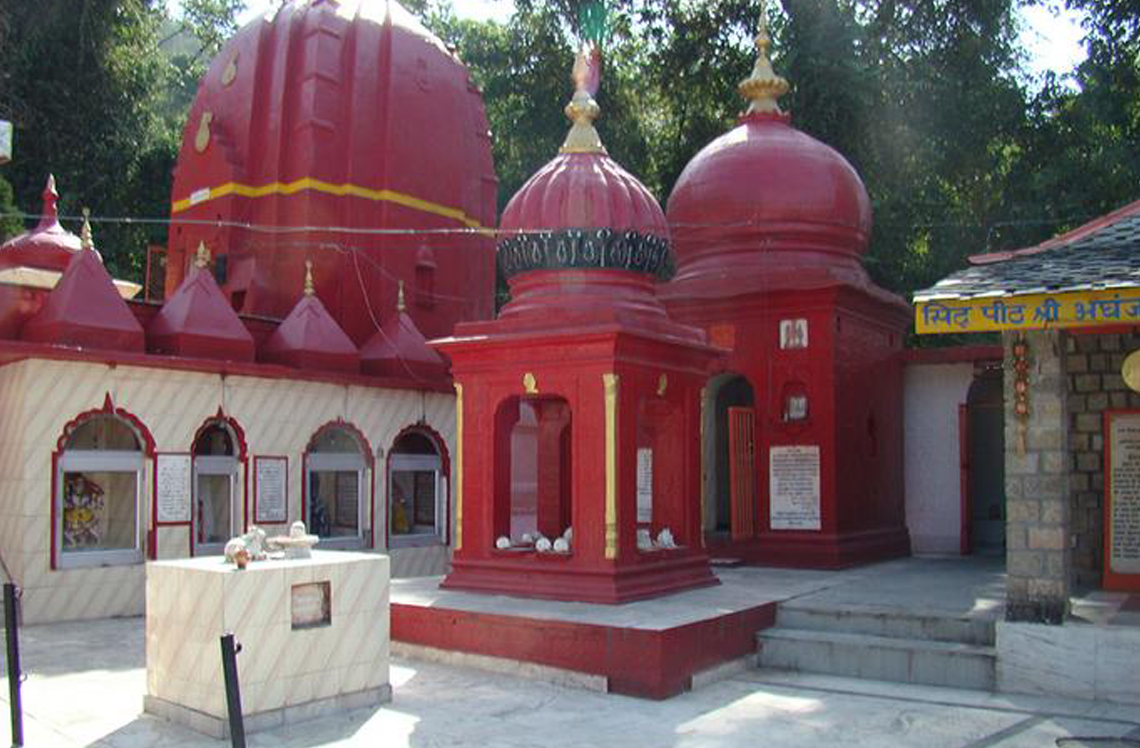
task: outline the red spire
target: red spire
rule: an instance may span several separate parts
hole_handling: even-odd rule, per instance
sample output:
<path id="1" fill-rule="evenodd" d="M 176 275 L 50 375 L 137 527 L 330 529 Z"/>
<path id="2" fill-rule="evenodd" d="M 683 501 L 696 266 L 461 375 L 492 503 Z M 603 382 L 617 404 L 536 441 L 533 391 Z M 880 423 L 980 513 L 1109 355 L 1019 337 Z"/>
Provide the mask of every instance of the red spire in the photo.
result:
<path id="1" fill-rule="evenodd" d="M 56 186 L 54 175 L 49 173 L 45 187 L 42 194 L 43 204 L 43 208 L 40 221 L 37 226 L 37 231 L 45 231 L 55 228 L 60 228 L 58 217 L 58 212 L 57 205 L 59 197 Z"/>
<path id="2" fill-rule="evenodd" d="M 404 303 L 403 286 L 402 280 L 399 286 L 397 314 L 389 318 L 361 350 L 361 361 L 364 372 L 371 375 L 440 382 L 448 380 L 447 365 L 441 356 L 428 346 L 425 338 L 406 311 Z"/>
<path id="3" fill-rule="evenodd" d="M 147 331 L 150 350 L 154 353 L 251 362 L 254 358 L 254 340 L 225 298 L 208 267 L 209 251 L 200 243 L 195 267 L 151 322 Z"/>
<path id="4" fill-rule="evenodd" d="M 311 272 L 311 262 L 306 261 L 307 270 L 303 297 L 265 343 L 261 351 L 262 361 L 282 364 L 301 369 L 358 373 L 360 366 L 360 353 L 343 330 L 333 319 L 315 293 Z"/>
<path id="5" fill-rule="evenodd" d="M 75 253 L 54 290 L 48 296 L 43 306 L 25 325 L 21 337 L 29 341 L 88 348 L 142 352 L 144 348 L 144 334 L 140 325 L 119 294 L 110 276 L 93 250 L 83 250 Z"/>

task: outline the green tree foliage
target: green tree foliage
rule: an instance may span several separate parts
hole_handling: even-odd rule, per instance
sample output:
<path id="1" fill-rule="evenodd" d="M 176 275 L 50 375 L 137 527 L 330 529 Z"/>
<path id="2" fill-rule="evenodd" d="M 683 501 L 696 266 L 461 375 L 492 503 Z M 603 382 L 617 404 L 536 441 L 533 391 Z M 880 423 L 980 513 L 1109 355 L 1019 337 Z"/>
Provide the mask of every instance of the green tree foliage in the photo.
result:
<path id="1" fill-rule="evenodd" d="M 23 223 L 13 215 L 19 212 L 14 203 L 12 186 L 0 175 L 0 216 L 9 216 L 0 218 L 0 242 L 18 234 L 23 230 Z"/>
<path id="2" fill-rule="evenodd" d="M 964 265 L 968 254 L 1031 244 L 1138 197 L 1140 181 L 1140 4 L 1135 0 L 1068 0 L 1087 15 L 1089 58 L 1070 79 L 1052 75 L 1037 87 L 1026 76 L 1017 34 L 1018 3 L 1037 0 L 780 0 L 770 10 L 775 67 L 793 86 L 782 103 L 797 127 L 837 149 L 860 171 L 873 201 L 876 225 L 866 261 L 877 281 L 905 295 Z M 568 128 L 561 109 L 571 94 L 569 76 L 574 50 L 584 37 L 602 38 L 604 53 L 599 130 L 611 153 L 665 201 L 683 167 L 700 148 L 732 126 L 745 104 L 735 90 L 755 60 L 757 0 L 606 0 L 561 0 L 519 0 L 508 24 L 459 20 L 450 0 L 406 0 L 405 4 L 456 50 L 484 92 L 501 190 L 500 207 L 556 150 Z M 17 123 L 17 160 L 3 172 L 15 189 L 17 205 L 36 213 L 45 172 L 56 171 L 68 215 L 87 203 L 99 215 L 166 216 L 171 173 L 185 115 L 206 65 L 231 32 L 243 0 L 183 0 L 180 16 L 171 18 L 160 0 L 43 0 L 0 4 L 0 115 Z M 115 272 L 137 277 L 145 242 L 164 238 L 163 226 L 98 225 L 96 239 Z"/>
<path id="3" fill-rule="evenodd" d="M 158 47 L 158 28 L 163 15 L 152 3 L 141 0 L 44 0 L 33 3 L 4 3 L 0 10 L 8 37 L 0 45 L 0 67 L 9 75 L 0 94 L 0 116 L 14 121 L 17 152 L 6 173 L 16 191 L 17 203 L 29 213 L 38 213 L 46 173 L 54 172 L 62 195 L 61 213 L 76 216 L 82 203 L 101 216 L 161 215 L 166 201 L 160 185 L 140 179 L 142 165 L 169 154 L 169 143 L 156 109 L 164 84 L 164 62 Z M 101 225 L 95 237 L 112 272 L 138 278 L 141 250 L 150 236 L 141 226 Z"/>
<path id="4" fill-rule="evenodd" d="M 171 176 L 185 114 L 202 71 L 221 42 L 234 30 L 233 17 L 245 4 L 240 0 L 185 0 L 185 20 L 172 22 L 162 0 L 44 0 L 0 3 L 0 116 L 15 123 L 16 154 L 4 174 L 15 190 L 15 203 L 27 213 L 37 214 L 46 173 L 55 173 L 61 194 L 61 214 L 77 216 L 84 205 L 101 217 L 163 217 L 168 213 Z M 147 242 L 164 242 L 164 225 L 96 222 L 94 238 L 111 271 L 117 276 L 141 280 Z M 171 34 L 190 35 L 189 51 L 183 55 L 163 49 L 174 41 Z"/>

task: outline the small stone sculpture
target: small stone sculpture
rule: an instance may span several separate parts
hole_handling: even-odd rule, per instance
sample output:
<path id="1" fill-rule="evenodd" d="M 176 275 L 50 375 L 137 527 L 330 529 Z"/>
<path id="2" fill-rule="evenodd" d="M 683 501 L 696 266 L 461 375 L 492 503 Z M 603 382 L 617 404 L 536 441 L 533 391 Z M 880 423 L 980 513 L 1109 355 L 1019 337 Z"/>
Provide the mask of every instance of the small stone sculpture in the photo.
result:
<path id="1" fill-rule="evenodd" d="M 250 526 L 249 531 L 245 534 L 229 539 L 224 548 L 224 557 L 227 562 L 237 564 L 237 553 L 244 550 L 247 555 L 246 562 L 266 559 L 266 533 L 256 526 Z M 239 568 L 244 568 L 244 565 L 239 565 Z"/>
<path id="2" fill-rule="evenodd" d="M 677 545 L 670 529 L 668 528 L 663 528 L 658 535 L 656 545 L 660 548 L 670 549 L 677 548 Z"/>
<path id="3" fill-rule="evenodd" d="M 552 547 L 553 551 L 559 553 L 568 553 L 570 549 L 570 544 L 565 537 L 560 537 L 553 542 Z"/>
<path id="4" fill-rule="evenodd" d="M 283 549 L 285 559 L 306 559 L 311 557 L 311 549 L 319 540 L 318 536 L 307 534 L 304 522 L 296 521 L 290 526 L 290 532 L 288 536 L 276 536 L 270 539 L 269 543 Z"/>
<path id="5" fill-rule="evenodd" d="M 638 550 L 645 551 L 653 550 L 653 542 L 648 529 L 638 529 L 636 536 L 636 543 Z"/>
<path id="6" fill-rule="evenodd" d="M 512 546 L 511 541 L 508 537 L 504 536 L 500 536 L 496 541 L 496 548 L 500 550 L 507 550 Z"/>
<path id="7" fill-rule="evenodd" d="M 573 530 L 572 525 L 571 527 L 567 527 L 562 536 L 568 543 L 572 542 L 573 538 Z"/>
<path id="8" fill-rule="evenodd" d="M 535 543 L 535 547 L 536 551 L 545 553 L 552 550 L 552 544 L 549 539 L 540 536 L 538 540 Z"/>
<path id="9" fill-rule="evenodd" d="M 520 541 L 524 544 L 530 544 L 534 542 L 534 536 L 530 533 L 523 533 Z"/>

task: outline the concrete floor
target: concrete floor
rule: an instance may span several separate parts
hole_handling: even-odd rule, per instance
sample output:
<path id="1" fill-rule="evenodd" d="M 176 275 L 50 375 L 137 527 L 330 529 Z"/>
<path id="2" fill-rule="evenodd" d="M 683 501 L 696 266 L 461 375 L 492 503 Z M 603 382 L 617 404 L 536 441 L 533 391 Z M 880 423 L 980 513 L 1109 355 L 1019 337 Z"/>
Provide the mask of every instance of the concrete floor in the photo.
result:
<path id="1" fill-rule="evenodd" d="M 718 568 L 714 571 L 723 584 L 621 605 L 564 602 L 462 592 L 438 588 L 441 577 L 404 578 L 392 580 L 391 601 L 483 613 L 509 614 L 550 620 L 645 629 L 661 629 L 684 625 L 708 616 L 710 611 L 730 612 L 768 602 L 794 600 L 820 607 L 855 607 L 876 611 L 899 611 L 995 619 L 1003 611 L 1005 578 L 1003 559 L 969 557 L 965 558 L 909 558 L 839 571 L 827 571 L 757 567 Z"/>
<path id="2" fill-rule="evenodd" d="M 917 748 L 1051 746 L 1061 737 L 1140 738 L 1140 716 L 1135 708 L 1088 702 L 1050 700 L 812 676 L 749 671 L 664 702 L 652 702 L 579 690 L 443 665 L 395 660 L 392 669 L 394 702 L 377 710 L 363 710 L 250 736 L 251 746 L 364 746 L 440 748 L 448 746 L 575 748 L 598 746 L 752 748 L 759 744 L 771 746 L 913 746 Z M 22 630 L 23 661 L 30 675 L 24 687 L 26 745 L 46 748 L 58 746 L 175 747 L 228 745 L 139 713 L 145 682 L 142 619 L 123 619 L 86 623 L 37 626 Z"/>
<path id="3" fill-rule="evenodd" d="M 1106 703 L 1005 695 L 749 669 L 662 703 L 601 694 L 474 669 L 396 658 L 392 666 L 393 704 L 252 735 L 251 746 L 366 746 L 434 748 L 448 746 L 578 748 L 594 746 L 752 748 L 756 746 L 913 746 L 917 748 L 1051 746 L 1064 737 L 1101 738 L 1095 742 L 1065 742 L 1061 745 L 1140 745 L 1140 709 Z M 99 746 L 123 748 L 229 745 L 140 713 L 145 684 L 143 624 L 140 618 L 26 627 L 21 631 L 22 659 L 29 676 L 24 688 L 26 746 Z M 858 605 L 879 610 L 906 609 L 988 619 L 1000 615 L 1004 585 L 1001 564 L 983 559 L 911 559 L 831 573 L 748 568 L 723 570 L 725 603 L 739 599 L 743 586 L 768 599 L 792 599 L 817 607 Z M 647 622 L 686 615 L 685 607 L 668 598 L 656 601 L 642 614 L 632 607 L 509 601 L 581 620 L 646 618 Z M 1095 623 L 1124 623 L 1130 613 L 1125 599 L 1102 595 L 1078 603 Z M 423 582 L 397 581 L 407 595 L 436 595 Z M 494 598 L 468 596 L 470 605 L 491 605 Z M 0 684 L 0 701 L 6 701 L 7 683 Z M 0 744 L 8 732 L 0 723 Z M 1135 740 L 1103 742 L 1125 736 Z"/>

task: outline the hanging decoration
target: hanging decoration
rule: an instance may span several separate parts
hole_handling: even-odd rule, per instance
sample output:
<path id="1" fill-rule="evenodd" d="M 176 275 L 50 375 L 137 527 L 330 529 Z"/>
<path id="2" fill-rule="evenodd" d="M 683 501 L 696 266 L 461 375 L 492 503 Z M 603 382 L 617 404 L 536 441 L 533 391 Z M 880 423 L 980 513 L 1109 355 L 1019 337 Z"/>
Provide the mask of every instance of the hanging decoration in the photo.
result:
<path id="1" fill-rule="evenodd" d="M 1013 345 L 1014 391 L 1014 411 L 1018 425 L 1017 452 L 1019 456 L 1024 456 L 1027 446 L 1027 439 L 1029 408 L 1028 354 L 1028 345 L 1023 335 L 1019 336 Z"/>

